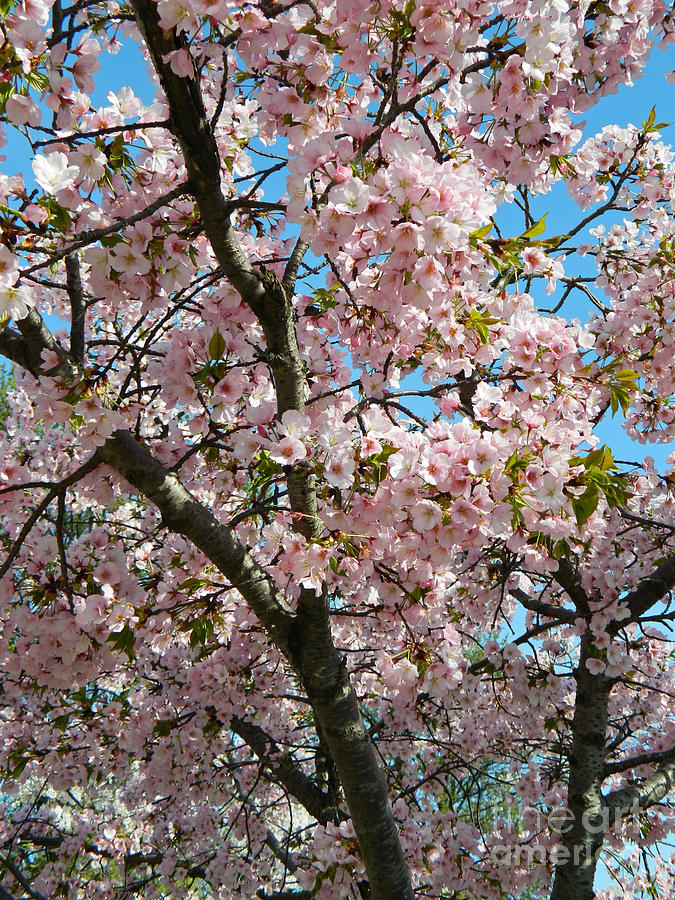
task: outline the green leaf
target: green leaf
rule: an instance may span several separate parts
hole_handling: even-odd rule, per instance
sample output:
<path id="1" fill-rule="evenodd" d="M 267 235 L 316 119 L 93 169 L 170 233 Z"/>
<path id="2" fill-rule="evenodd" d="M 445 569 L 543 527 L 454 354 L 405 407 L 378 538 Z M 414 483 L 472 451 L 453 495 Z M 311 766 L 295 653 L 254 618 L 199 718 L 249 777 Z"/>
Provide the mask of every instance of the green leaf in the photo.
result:
<path id="1" fill-rule="evenodd" d="M 524 238 L 534 238 L 539 236 L 545 231 L 545 220 L 548 213 L 545 213 L 541 218 L 520 236 Z"/>
<path id="2" fill-rule="evenodd" d="M 59 231 L 66 232 L 70 227 L 72 223 L 72 217 L 69 211 L 62 206 L 53 198 L 50 198 L 45 204 L 41 204 L 48 210 L 50 224 Z"/>
<path id="3" fill-rule="evenodd" d="M 372 455 L 369 459 L 371 462 L 379 464 L 386 463 L 389 457 L 399 452 L 399 448 L 389 444 L 385 444 L 380 452 Z"/>
<path id="4" fill-rule="evenodd" d="M 527 540 L 528 545 L 532 545 L 546 548 L 551 553 L 553 549 L 553 544 L 551 536 L 538 531 L 532 533 Z"/>
<path id="5" fill-rule="evenodd" d="M 29 761 L 28 757 L 20 755 L 14 755 L 13 753 L 9 755 L 12 761 L 16 760 L 16 761 L 13 767 L 10 771 L 10 778 L 17 778 L 23 771 Z"/>
<path id="6" fill-rule="evenodd" d="M 153 729 L 153 736 L 158 737 L 166 737 L 171 733 L 172 729 L 172 723 L 168 720 L 161 720 L 156 723 Z"/>
<path id="7" fill-rule="evenodd" d="M 5 113 L 6 102 L 14 94 L 14 85 L 10 82 L 0 82 L 0 114 Z"/>
<path id="8" fill-rule="evenodd" d="M 335 307 L 337 302 L 334 295 L 334 290 L 338 285 L 333 285 L 332 289 L 318 288 L 314 290 L 313 301 L 305 310 L 305 315 L 316 316 L 320 316 L 326 311 Z"/>
<path id="9" fill-rule="evenodd" d="M 194 576 L 190 576 L 178 585 L 178 588 L 190 595 L 194 594 L 198 590 L 202 588 L 206 582 L 201 578 Z"/>
<path id="10" fill-rule="evenodd" d="M 469 315 L 465 320 L 465 324 L 475 330 L 478 334 L 483 344 L 488 343 L 490 339 L 490 333 L 489 326 L 495 324 L 499 321 L 486 312 L 482 312 L 475 309 L 471 309 Z"/>
<path id="11" fill-rule="evenodd" d="M 135 641 L 135 634 L 131 626 L 125 625 L 121 630 L 110 634 L 107 641 L 112 644 L 115 649 L 126 654 L 130 662 L 135 658 L 135 651 L 134 647 Z"/>
<path id="12" fill-rule="evenodd" d="M 205 384 L 210 375 L 211 369 L 210 364 L 208 363 L 200 369 L 199 372 L 193 374 L 192 376 L 194 381 L 199 384 Z"/>
<path id="13" fill-rule="evenodd" d="M 529 453 L 525 452 L 523 456 L 518 456 L 518 451 L 514 451 L 508 459 L 505 465 L 505 472 L 510 472 L 512 475 L 518 472 L 526 469 L 530 461 L 531 457 Z"/>
<path id="14" fill-rule="evenodd" d="M 647 119 L 643 123 L 644 130 L 648 130 L 653 124 L 655 120 L 655 106 L 653 106 Z"/>
<path id="15" fill-rule="evenodd" d="M 618 370 L 614 374 L 614 378 L 624 381 L 628 381 L 633 382 L 639 377 L 637 372 L 632 369 L 626 368 Z"/>
<path id="16" fill-rule="evenodd" d="M 344 571 L 340 570 L 339 566 L 339 562 L 336 558 L 331 556 L 329 559 L 329 567 L 333 573 L 339 576 L 343 576 L 345 575 Z"/>
<path id="17" fill-rule="evenodd" d="M 628 498 L 631 494 L 627 489 L 627 480 L 625 476 L 620 474 L 606 476 L 607 482 L 598 486 L 605 496 L 609 506 L 613 508 L 617 506 L 625 506 Z"/>
<path id="18" fill-rule="evenodd" d="M 511 519 L 511 527 L 515 530 L 517 529 L 525 524 L 525 520 L 521 510 L 514 505 L 512 505 L 513 511 Z"/>
<path id="19" fill-rule="evenodd" d="M 610 387 L 610 407 L 612 411 L 612 415 L 616 414 L 620 407 L 624 415 L 628 412 L 630 405 L 630 394 L 627 388 L 621 385 L 615 384 Z"/>
<path id="20" fill-rule="evenodd" d="M 580 497 L 573 498 L 572 502 L 578 526 L 581 527 L 591 516 L 597 507 L 599 500 L 599 496 L 598 489 L 594 486 L 589 486 Z"/>
<path id="21" fill-rule="evenodd" d="M 107 248 L 112 248 L 116 246 L 121 243 L 127 244 L 128 242 L 119 234 L 114 234 L 105 236 L 100 239 L 100 243 Z"/>
<path id="22" fill-rule="evenodd" d="M 558 539 L 553 546 L 553 557 L 556 559 L 568 558 L 571 554 L 571 549 L 568 543 L 565 539 Z"/>
<path id="23" fill-rule="evenodd" d="M 209 639 L 213 637 L 214 631 L 214 626 L 212 621 L 207 618 L 199 618 L 187 622 L 181 629 L 185 631 L 190 631 L 190 645 L 193 649 L 198 645 L 205 645 Z"/>
<path id="24" fill-rule="evenodd" d="M 488 224 L 476 230 L 470 234 L 470 237 L 477 239 L 481 239 L 485 237 L 489 234 L 493 227 L 493 223 L 488 223 Z"/>
<path id="25" fill-rule="evenodd" d="M 41 92 L 46 91 L 49 87 L 49 80 L 45 73 L 39 72 L 30 72 L 25 75 L 26 83 L 34 89 Z"/>
<path id="26" fill-rule="evenodd" d="M 603 445 L 600 449 L 602 450 L 602 454 L 598 463 L 598 468 L 603 471 L 608 471 L 615 470 L 618 468 L 613 458 L 611 451 L 607 445 Z"/>
<path id="27" fill-rule="evenodd" d="M 608 446 L 604 444 L 589 453 L 583 460 L 583 464 L 586 469 L 596 468 L 602 471 L 607 471 L 616 470 L 617 466 L 613 459 L 611 452 Z"/>

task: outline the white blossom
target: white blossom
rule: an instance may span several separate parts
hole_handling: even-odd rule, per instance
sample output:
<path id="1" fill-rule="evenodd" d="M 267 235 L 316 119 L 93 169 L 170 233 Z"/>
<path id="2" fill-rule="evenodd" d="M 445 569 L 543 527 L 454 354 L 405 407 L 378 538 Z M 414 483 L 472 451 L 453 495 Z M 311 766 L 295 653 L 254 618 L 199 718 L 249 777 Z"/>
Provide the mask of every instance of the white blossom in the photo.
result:
<path id="1" fill-rule="evenodd" d="M 50 194 L 55 194 L 61 190 L 72 187 L 79 172 L 79 167 L 75 165 L 68 165 L 68 159 L 65 153 L 55 152 L 45 156 L 37 155 L 32 164 L 35 180 L 44 191 Z"/>

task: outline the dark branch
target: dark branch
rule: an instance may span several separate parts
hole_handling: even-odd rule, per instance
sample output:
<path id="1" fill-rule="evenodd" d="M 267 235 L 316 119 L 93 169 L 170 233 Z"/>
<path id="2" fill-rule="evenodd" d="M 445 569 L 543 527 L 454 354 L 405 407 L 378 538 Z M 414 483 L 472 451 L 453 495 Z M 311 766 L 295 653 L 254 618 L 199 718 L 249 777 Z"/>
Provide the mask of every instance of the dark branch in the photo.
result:
<path id="1" fill-rule="evenodd" d="M 18 332 L 8 327 L 0 330 L 0 353 L 26 370 L 37 378 L 44 374 L 61 377 L 67 382 L 73 380 L 77 374 L 77 370 L 70 360 L 67 353 L 54 338 L 38 313 L 34 310 L 30 310 L 27 316 L 17 322 Z M 61 361 L 54 367 L 45 370 L 41 355 L 45 350 L 53 352 Z"/>
<path id="2" fill-rule="evenodd" d="M 575 605 L 580 614 L 587 615 L 589 612 L 589 601 L 587 596 L 581 585 L 578 573 L 572 565 L 569 560 L 563 557 L 559 562 L 557 571 L 553 575 L 558 584 L 563 588 Z"/>
<path id="3" fill-rule="evenodd" d="M 654 764 L 660 765 L 675 762 L 675 747 L 665 751 L 656 751 L 640 754 L 605 764 L 604 771 L 605 775 L 609 775 L 618 773 L 633 769 L 643 765 Z"/>
<path id="4" fill-rule="evenodd" d="M 229 726 L 255 753 L 276 780 L 316 819 L 323 824 L 339 817 L 346 818 L 331 805 L 329 797 L 322 792 L 313 780 L 296 767 L 289 756 L 279 754 L 278 748 L 273 739 L 259 726 L 234 716 Z"/>
<path id="5" fill-rule="evenodd" d="M 514 588 L 509 591 L 526 609 L 549 618 L 570 624 L 572 624 L 576 621 L 577 615 L 570 610 L 531 597 L 519 588 Z"/>
<path id="6" fill-rule="evenodd" d="M 36 142 L 34 146 L 38 148 L 56 143 L 72 143 L 91 138 L 128 131 L 140 130 L 154 128 L 168 128 L 168 121 L 162 120 L 163 121 L 142 122 L 130 123 L 123 125 L 105 127 L 87 132 L 75 132 L 69 135 L 64 135 Z"/>
<path id="7" fill-rule="evenodd" d="M 80 367 L 84 367 L 85 349 L 85 305 L 82 286 L 79 261 L 77 253 L 73 252 L 65 257 L 67 291 L 71 307 L 70 354 L 73 361 Z"/>
<path id="8" fill-rule="evenodd" d="M 7 857 L 0 856 L 0 863 L 16 880 L 34 900 L 48 900 L 48 898 L 40 892 L 35 889 L 12 861 Z"/>
<path id="9" fill-rule="evenodd" d="M 80 237 L 67 247 L 50 252 L 42 250 L 49 257 L 47 261 L 36 264 L 22 271 L 22 275 L 31 273 L 62 259 L 80 248 L 94 243 L 109 235 L 116 233 L 121 229 L 149 217 L 169 203 L 188 192 L 187 184 L 182 184 L 160 197 L 138 212 L 128 217 L 117 220 L 110 225 L 105 227 L 84 232 Z"/>
<path id="10" fill-rule="evenodd" d="M 650 574 L 642 579 L 638 584 L 621 602 L 631 611 L 631 621 L 636 621 L 656 603 L 665 598 L 675 585 L 675 554 L 673 554 Z"/>
<path id="11" fill-rule="evenodd" d="M 260 889 L 256 895 L 263 900 L 310 900 L 315 894 L 311 891 L 283 891 L 271 893 L 271 894 L 265 893 L 264 889 Z"/>

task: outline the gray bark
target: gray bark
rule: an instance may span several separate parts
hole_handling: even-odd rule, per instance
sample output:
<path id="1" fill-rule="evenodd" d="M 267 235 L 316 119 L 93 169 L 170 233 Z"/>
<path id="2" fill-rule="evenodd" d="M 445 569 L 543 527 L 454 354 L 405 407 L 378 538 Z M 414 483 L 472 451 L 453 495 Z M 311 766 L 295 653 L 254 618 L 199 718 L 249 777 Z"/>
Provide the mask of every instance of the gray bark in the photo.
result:
<path id="1" fill-rule="evenodd" d="M 347 817 L 332 805 L 332 798 L 322 792 L 313 779 L 297 768 L 289 756 L 279 753 L 274 741 L 263 729 L 251 722 L 235 717 L 230 724 L 230 729 L 244 740 L 270 772 L 273 779 L 283 786 L 313 817 L 323 824 L 329 821 L 339 821 Z M 273 753 L 273 760 L 267 758 Z"/>
<path id="2" fill-rule="evenodd" d="M 669 557 L 651 573 L 640 581 L 638 585 L 621 602 L 627 606 L 631 613 L 631 621 L 636 621 L 654 605 L 666 596 L 675 586 L 675 553 Z"/>
<path id="3" fill-rule="evenodd" d="M 602 674 L 593 674 L 586 668 L 586 660 L 592 657 L 590 650 L 593 638 L 588 630 L 582 638 L 579 664 L 575 675 L 577 684 L 574 718 L 572 725 L 572 745 L 569 757 L 568 797 L 567 806 L 572 817 L 566 828 L 562 841 L 561 861 L 556 870 L 551 900 L 593 900 L 593 887 L 598 853 L 604 841 L 603 810 L 601 787 L 604 774 L 605 747 L 608 713 L 608 700 L 612 681 Z"/>
<path id="4" fill-rule="evenodd" d="M 625 787 L 611 792 L 603 799 L 603 803 L 609 812 L 611 821 L 649 808 L 665 799 L 675 784 L 675 763 L 671 762 L 660 766 L 654 774 L 638 782 L 629 784 Z"/>

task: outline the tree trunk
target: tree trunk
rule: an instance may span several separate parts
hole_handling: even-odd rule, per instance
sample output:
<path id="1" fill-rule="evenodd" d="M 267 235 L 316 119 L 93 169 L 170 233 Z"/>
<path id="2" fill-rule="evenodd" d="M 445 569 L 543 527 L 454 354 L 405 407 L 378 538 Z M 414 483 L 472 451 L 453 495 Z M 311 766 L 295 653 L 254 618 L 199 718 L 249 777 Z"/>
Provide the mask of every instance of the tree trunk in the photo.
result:
<path id="1" fill-rule="evenodd" d="M 576 673 L 577 687 L 572 732 L 572 744 L 569 760 L 568 793 L 567 805 L 569 813 L 556 868 L 551 900 L 594 900 L 593 886 L 598 856 L 607 828 L 607 809 L 603 804 L 601 786 L 604 775 L 605 748 L 608 713 L 608 701 L 612 682 L 604 674 L 591 674 L 585 662 L 593 656 L 591 652 L 593 635 L 587 630 L 582 639 L 579 663 Z"/>

